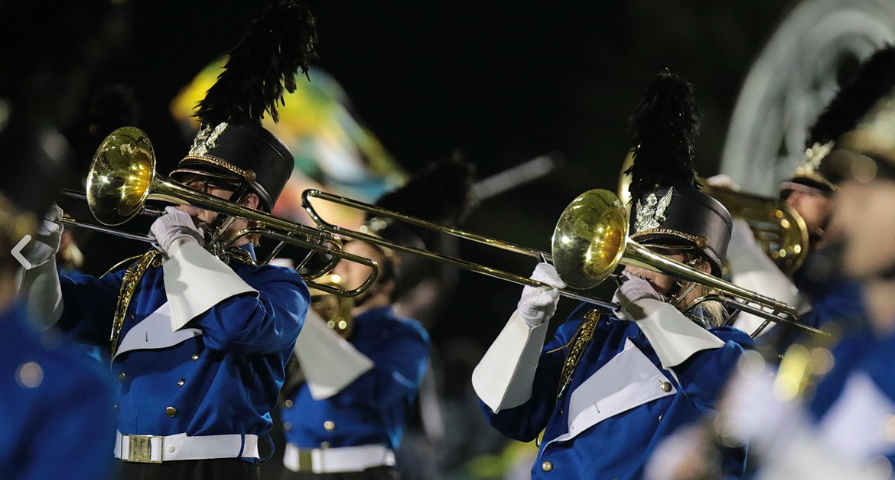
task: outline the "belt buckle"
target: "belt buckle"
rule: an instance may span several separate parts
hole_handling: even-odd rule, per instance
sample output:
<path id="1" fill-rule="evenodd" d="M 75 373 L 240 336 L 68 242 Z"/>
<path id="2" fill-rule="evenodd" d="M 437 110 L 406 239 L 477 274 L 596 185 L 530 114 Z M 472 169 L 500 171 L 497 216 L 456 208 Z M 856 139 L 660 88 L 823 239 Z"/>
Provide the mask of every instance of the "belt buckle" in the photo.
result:
<path id="1" fill-rule="evenodd" d="M 312 450 L 298 449 L 298 472 L 313 472 L 313 459 Z"/>
<path id="2" fill-rule="evenodd" d="M 162 463 L 161 457 L 163 449 L 164 437 L 149 436 L 141 435 L 128 435 L 129 449 L 127 462 L 144 463 Z M 160 444 L 158 460 L 152 460 L 151 457 L 152 450 L 151 441 L 154 438 L 159 438 Z"/>

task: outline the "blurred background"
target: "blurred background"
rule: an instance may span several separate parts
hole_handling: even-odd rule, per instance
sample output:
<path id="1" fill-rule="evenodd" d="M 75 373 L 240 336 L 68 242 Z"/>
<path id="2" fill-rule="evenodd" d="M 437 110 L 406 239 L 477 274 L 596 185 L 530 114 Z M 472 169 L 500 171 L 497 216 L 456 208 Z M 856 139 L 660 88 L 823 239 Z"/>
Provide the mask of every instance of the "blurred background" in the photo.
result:
<path id="1" fill-rule="evenodd" d="M 298 152 L 296 168 L 308 182 L 369 202 L 433 162 L 458 157 L 475 165 L 481 180 L 553 151 L 565 160 L 539 179 L 482 200 L 463 226 L 466 230 L 549 251 L 554 224 L 565 206 L 580 193 L 597 187 L 616 191 L 620 166 L 628 148 L 627 124 L 641 89 L 653 75 L 666 68 L 692 82 L 703 117 L 697 152 L 697 170 L 705 177 L 725 171 L 746 189 L 769 194 L 792 171 L 802 151 L 805 131 L 837 86 L 871 50 L 893 40 L 895 2 L 880 0 L 689 0 L 670 2 L 639 0 L 481 2 L 462 0 L 427 2 L 309 0 L 308 4 L 318 18 L 320 56 L 310 76 L 309 99 L 325 99 L 338 120 L 336 127 L 306 128 L 324 136 L 333 128 L 357 149 L 340 157 L 327 147 Z M 80 189 L 95 147 L 110 130 L 129 123 L 144 129 L 152 140 L 159 158 L 158 172 L 166 175 L 187 152 L 192 134 L 187 119 L 192 97 L 182 90 L 230 48 L 267 2 L 222 0 L 118 0 L 126 4 L 127 20 L 116 40 L 116 52 L 96 77 L 91 105 L 66 132 L 78 154 L 68 187 Z M 433 447 L 445 478 L 504 478 L 513 468 L 516 450 L 487 428 L 470 395 L 469 373 L 515 307 L 521 287 L 463 271 L 448 300 L 426 320 L 441 373 L 434 376 L 444 425 Z M 122 259 L 144 251 L 145 245 L 103 235 L 75 233 L 85 261 L 80 270 L 97 276 Z M 460 257 L 528 276 L 536 261 L 462 242 Z M 295 149 L 306 133 L 277 131 Z M 554 321 L 558 324 L 577 302 L 564 299 Z M 144 232 L 149 222 L 137 221 L 128 228 Z M 614 287 L 608 285 L 597 290 L 608 300 Z M 520 462 L 523 479 L 531 463 Z M 521 447 L 521 456 L 535 448 Z"/>

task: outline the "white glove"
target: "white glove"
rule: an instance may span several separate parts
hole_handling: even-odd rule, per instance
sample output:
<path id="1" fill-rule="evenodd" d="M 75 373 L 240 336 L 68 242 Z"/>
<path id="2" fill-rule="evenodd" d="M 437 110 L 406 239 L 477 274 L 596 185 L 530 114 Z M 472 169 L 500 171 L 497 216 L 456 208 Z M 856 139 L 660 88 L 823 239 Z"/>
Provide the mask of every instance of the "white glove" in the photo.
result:
<path id="1" fill-rule="evenodd" d="M 729 189 L 735 191 L 740 191 L 740 187 L 736 184 L 730 176 L 725 174 L 720 174 L 707 178 L 706 182 L 709 186 Z"/>
<path id="2" fill-rule="evenodd" d="M 44 264 L 53 258 L 59 249 L 62 226 L 59 222 L 63 214 L 62 210 L 54 203 L 46 214 L 33 238 L 33 240 L 23 254 L 26 259 L 31 265 L 30 269 Z"/>
<path id="3" fill-rule="evenodd" d="M 750 449 L 762 456 L 767 456 L 784 450 L 789 440 L 799 432 L 809 428 L 810 423 L 797 402 L 780 399 L 774 387 L 775 378 L 771 376 L 769 369 L 758 372 L 751 372 L 747 375 L 734 375 L 729 383 L 722 405 L 723 416 L 721 418 L 732 437 L 742 443 L 749 443 Z M 749 361 L 745 354 L 740 361 L 741 365 Z M 758 356 L 757 352 L 746 352 L 750 356 Z"/>
<path id="4" fill-rule="evenodd" d="M 204 247 L 204 237 L 202 229 L 196 226 L 190 214 L 175 207 L 170 206 L 165 209 L 167 213 L 155 220 L 151 227 L 150 236 L 158 249 L 167 254 L 171 254 L 170 250 L 175 241 L 180 240 L 196 243 Z"/>
<path id="5" fill-rule="evenodd" d="M 564 288 L 565 284 L 560 278 L 554 266 L 547 263 L 539 263 L 530 278 L 536 281 L 546 283 L 555 287 L 551 289 L 527 286 L 524 287 L 521 297 L 517 305 L 517 309 L 525 322 L 530 327 L 535 327 L 542 324 L 551 318 L 556 310 L 559 299 L 559 288 Z"/>
<path id="6" fill-rule="evenodd" d="M 613 296 L 613 302 L 619 304 L 621 310 L 615 312 L 619 318 L 628 319 L 632 318 L 629 313 L 629 307 L 639 300 L 648 298 L 663 301 L 662 297 L 652 286 L 649 282 L 626 270 L 621 273 L 626 279 L 619 287 Z"/>
<path id="7" fill-rule="evenodd" d="M 759 248 L 752 230 L 748 223 L 744 220 L 740 219 L 735 219 L 733 223 L 730 240 L 728 246 L 728 256 L 742 251 L 755 250 Z"/>

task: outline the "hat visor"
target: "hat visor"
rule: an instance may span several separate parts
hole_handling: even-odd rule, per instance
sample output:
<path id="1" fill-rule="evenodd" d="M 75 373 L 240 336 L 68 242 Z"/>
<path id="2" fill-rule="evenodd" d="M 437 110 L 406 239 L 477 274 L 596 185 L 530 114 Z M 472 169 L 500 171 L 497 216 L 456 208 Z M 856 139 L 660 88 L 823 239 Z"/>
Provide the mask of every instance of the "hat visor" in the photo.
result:
<path id="1" fill-rule="evenodd" d="M 706 240 L 702 237 L 698 237 L 682 232 L 665 230 L 661 233 L 655 233 L 645 232 L 638 234 L 634 234 L 629 238 L 642 246 L 648 248 L 654 248 L 670 250 L 691 251 L 696 251 L 702 254 L 711 266 L 711 274 L 715 276 L 720 276 L 721 268 L 720 263 L 715 260 L 714 255 L 709 252 L 705 244 Z"/>

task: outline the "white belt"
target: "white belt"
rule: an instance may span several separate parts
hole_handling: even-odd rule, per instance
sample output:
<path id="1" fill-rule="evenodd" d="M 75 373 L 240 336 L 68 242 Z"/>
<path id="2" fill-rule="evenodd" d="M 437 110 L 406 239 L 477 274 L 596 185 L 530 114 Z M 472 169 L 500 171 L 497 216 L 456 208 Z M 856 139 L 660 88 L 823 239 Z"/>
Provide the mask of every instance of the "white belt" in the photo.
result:
<path id="1" fill-rule="evenodd" d="M 191 436 L 181 434 L 166 436 L 124 435 L 117 431 L 114 456 L 126 462 L 153 463 L 182 460 L 193 460 L 227 458 L 259 458 L 258 437 L 254 435 L 231 434 L 227 435 Z"/>
<path id="2" fill-rule="evenodd" d="M 395 462 L 395 456 L 393 451 L 382 445 L 365 445 L 361 446 L 304 450 L 291 443 L 287 443 L 285 450 L 283 462 L 285 467 L 296 472 L 330 473 L 343 472 L 358 472 L 369 468 L 383 466 L 393 466 Z"/>

